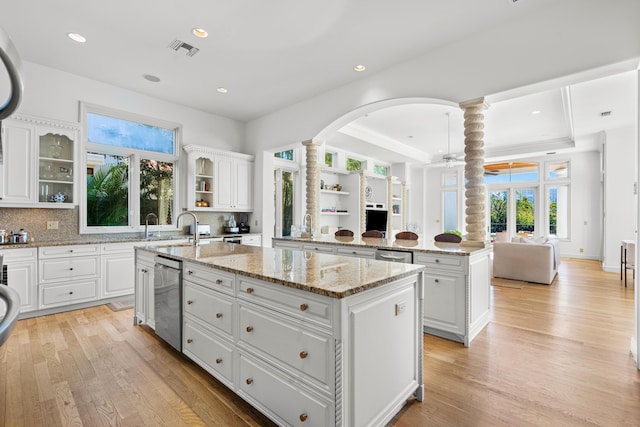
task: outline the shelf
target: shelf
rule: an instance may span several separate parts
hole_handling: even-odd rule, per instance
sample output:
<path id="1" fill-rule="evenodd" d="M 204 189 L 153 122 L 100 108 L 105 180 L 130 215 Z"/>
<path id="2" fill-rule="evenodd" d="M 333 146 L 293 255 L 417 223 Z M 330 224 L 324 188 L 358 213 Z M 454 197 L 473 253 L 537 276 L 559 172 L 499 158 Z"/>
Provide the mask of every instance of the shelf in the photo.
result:
<path id="1" fill-rule="evenodd" d="M 64 163 L 73 164 L 74 162 L 73 160 L 67 159 L 57 158 L 43 157 L 39 157 L 39 160 L 44 161 L 60 163 Z"/>
<path id="2" fill-rule="evenodd" d="M 39 179 L 39 182 L 42 183 L 60 184 L 69 185 L 73 185 L 73 181 L 60 180 L 50 179 Z"/>
<path id="3" fill-rule="evenodd" d="M 321 211 L 320 215 L 338 216 L 346 216 L 350 214 L 347 212 L 341 212 L 325 211 Z"/>
<path id="4" fill-rule="evenodd" d="M 345 191 L 341 191 L 327 190 L 322 189 L 319 191 L 323 194 L 333 194 L 337 195 L 344 196 L 350 195 L 350 193 Z"/>
<path id="5" fill-rule="evenodd" d="M 400 197 L 392 197 L 392 201 L 393 200 L 401 201 L 403 199 Z"/>
<path id="6" fill-rule="evenodd" d="M 399 213 L 395 213 L 391 215 L 394 217 L 399 217 L 402 215 Z"/>
<path id="7" fill-rule="evenodd" d="M 325 167 L 321 167 L 321 173 L 329 173 L 337 175 L 348 175 L 352 172 L 346 170 L 324 166 Z"/>
<path id="8" fill-rule="evenodd" d="M 196 174 L 195 177 L 198 178 L 207 178 L 211 179 L 214 177 L 211 175 L 200 175 Z"/>
<path id="9" fill-rule="evenodd" d="M 197 190 L 196 192 L 195 190 L 195 193 L 202 194 L 213 194 L 213 192 L 211 191 L 201 191 Z"/>

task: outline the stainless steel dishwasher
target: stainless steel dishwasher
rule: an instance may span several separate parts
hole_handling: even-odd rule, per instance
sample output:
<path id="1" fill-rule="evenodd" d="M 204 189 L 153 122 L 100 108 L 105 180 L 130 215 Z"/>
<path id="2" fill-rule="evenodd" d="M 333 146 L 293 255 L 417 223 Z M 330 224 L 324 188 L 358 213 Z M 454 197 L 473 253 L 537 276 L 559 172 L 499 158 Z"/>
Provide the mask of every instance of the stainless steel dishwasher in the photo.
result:
<path id="1" fill-rule="evenodd" d="M 409 263 L 413 263 L 413 256 L 412 252 L 405 252 L 401 251 L 389 250 L 377 249 L 376 252 L 375 258 L 379 260 L 383 260 L 393 262 Z"/>
<path id="2" fill-rule="evenodd" d="M 156 256 L 155 260 L 154 275 L 154 298 L 155 318 L 155 333 L 178 351 L 182 351 L 182 262 L 172 259 L 160 256 Z"/>

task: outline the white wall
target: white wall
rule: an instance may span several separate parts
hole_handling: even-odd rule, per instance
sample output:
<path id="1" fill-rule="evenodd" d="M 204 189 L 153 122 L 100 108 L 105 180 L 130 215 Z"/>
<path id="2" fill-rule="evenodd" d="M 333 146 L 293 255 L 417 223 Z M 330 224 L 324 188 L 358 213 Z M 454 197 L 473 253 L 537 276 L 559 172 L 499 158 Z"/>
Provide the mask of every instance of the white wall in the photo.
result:
<path id="1" fill-rule="evenodd" d="M 544 82 L 545 89 L 596 77 L 594 69 L 626 61 L 630 63 L 640 57 L 640 26 L 638 22 L 640 3 L 636 0 L 566 0 L 554 4 L 541 12 L 473 36 L 377 73 L 363 75 L 362 80 L 333 90 L 249 122 L 247 128 L 245 151 L 254 153 L 314 138 L 333 123 L 361 108 L 360 113 L 374 110 L 376 102 L 398 98 L 424 97 L 459 102 Z M 273 178 L 258 183 L 257 195 L 272 192 L 273 182 Z M 273 203 L 263 198 L 255 204 L 266 211 L 273 210 Z M 256 210 L 255 215 L 267 220 L 269 215 Z M 589 76 L 576 74 L 589 70 Z M 268 165 L 257 164 L 258 169 Z M 271 227 L 265 222 L 266 230 Z M 259 170 L 257 176 L 264 176 Z"/>
<path id="2" fill-rule="evenodd" d="M 198 144 L 233 151 L 242 151 L 244 136 L 244 123 L 189 108 L 159 99 L 40 65 L 24 61 L 23 70 L 25 85 L 24 97 L 18 112 L 42 117 L 79 123 L 79 102 L 83 101 L 124 111 L 182 124 L 182 139 L 184 144 Z M 140 85 L 151 84 L 140 78 Z"/>
<path id="3" fill-rule="evenodd" d="M 636 240 L 636 221 L 637 197 L 634 193 L 634 183 L 636 179 L 636 144 L 637 138 L 635 128 L 631 127 L 608 132 L 605 136 L 605 198 L 605 225 L 604 260 L 603 264 L 605 271 L 620 271 L 620 248 L 621 240 L 627 239 Z"/>

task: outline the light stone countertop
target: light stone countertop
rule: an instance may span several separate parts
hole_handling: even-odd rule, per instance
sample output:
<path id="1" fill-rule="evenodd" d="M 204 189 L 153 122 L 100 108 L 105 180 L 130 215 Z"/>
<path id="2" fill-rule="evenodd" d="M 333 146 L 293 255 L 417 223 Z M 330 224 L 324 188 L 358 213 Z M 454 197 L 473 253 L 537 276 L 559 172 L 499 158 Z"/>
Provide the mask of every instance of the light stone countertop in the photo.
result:
<path id="1" fill-rule="evenodd" d="M 358 236 L 350 237 L 327 235 L 323 235 L 312 238 L 294 237 L 289 237 L 273 238 L 274 241 L 288 241 L 305 243 L 329 244 L 350 247 L 363 247 L 388 250 L 411 252 L 419 252 L 448 255 L 468 256 L 477 251 L 488 250 L 487 248 L 475 247 L 466 247 L 456 243 L 435 242 L 431 240 L 407 240 L 359 237 Z"/>
<path id="2" fill-rule="evenodd" d="M 214 242 L 200 247 L 180 245 L 140 248 L 137 249 L 162 255 L 179 260 L 192 262 L 245 276 L 334 298 L 342 298 L 377 287 L 420 272 L 425 267 L 417 265 L 340 256 L 293 250 L 256 247 L 235 244 Z"/>

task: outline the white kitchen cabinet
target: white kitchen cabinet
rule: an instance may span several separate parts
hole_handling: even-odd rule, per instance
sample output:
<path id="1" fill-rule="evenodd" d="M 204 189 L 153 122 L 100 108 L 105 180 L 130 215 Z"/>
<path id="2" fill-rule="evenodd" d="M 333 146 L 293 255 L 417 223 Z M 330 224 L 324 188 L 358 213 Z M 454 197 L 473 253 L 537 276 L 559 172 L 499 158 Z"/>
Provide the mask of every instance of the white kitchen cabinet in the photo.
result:
<path id="1" fill-rule="evenodd" d="M 182 148 L 187 153 L 186 192 L 185 207 L 189 210 L 200 211 L 247 212 L 253 210 L 253 171 L 254 165 L 253 156 L 239 153 L 223 151 L 207 147 L 189 144 Z"/>
<path id="2" fill-rule="evenodd" d="M 425 273 L 424 288 L 425 295 L 424 308 L 424 325 L 430 328 L 433 328 L 453 334 L 459 337 L 459 340 L 463 340 L 465 333 L 465 278 L 464 274 L 455 274 L 439 271 L 430 270 Z"/>
<path id="3" fill-rule="evenodd" d="M 78 125 L 76 124 L 20 115 L 3 121 L 4 166 L 0 183 L 3 195 L 0 206 L 9 207 L 40 207 L 71 208 L 77 199 L 76 194 L 76 173 L 75 163 L 77 156 Z"/>
<path id="4" fill-rule="evenodd" d="M 155 330 L 154 290 L 154 267 L 155 261 L 153 255 L 149 253 L 140 251 L 136 251 L 136 272 L 135 283 L 134 324 L 146 324 Z"/>
<path id="5" fill-rule="evenodd" d="M 241 244 L 251 246 L 262 246 L 262 235 L 260 234 L 250 234 L 246 235 L 242 235 L 241 240 Z"/>
<path id="6" fill-rule="evenodd" d="M 222 154 L 216 155 L 215 164 L 215 186 L 214 203 L 213 207 L 219 210 L 232 211 L 242 211 L 244 212 L 253 210 L 253 163 L 252 156 L 242 155 L 242 157 L 236 157 L 240 155 L 234 152 L 234 155 Z"/>
<path id="7" fill-rule="evenodd" d="M 103 244 L 101 250 L 101 266 L 102 276 L 100 298 L 106 298 L 132 294 L 134 291 L 135 275 L 131 273 L 135 270 L 134 247 L 133 243 L 115 243 L 111 244 Z"/>
<path id="8" fill-rule="evenodd" d="M 66 246 L 40 247 L 38 251 L 38 268 L 39 308 L 41 309 L 97 300 L 99 291 L 100 271 L 100 245 L 68 245 Z"/>
<path id="9" fill-rule="evenodd" d="M 37 267 L 37 248 L 22 248 L 20 249 L 14 249 L 2 250 L 3 258 L 3 264 L 7 266 L 7 285 L 17 291 L 20 297 L 21 306 L 19 311 L 22 313 L 33 311 L 38 308 Z M 0 313 L 1 317 L 5 313 Z"/>

